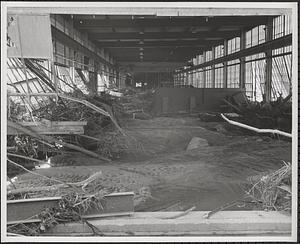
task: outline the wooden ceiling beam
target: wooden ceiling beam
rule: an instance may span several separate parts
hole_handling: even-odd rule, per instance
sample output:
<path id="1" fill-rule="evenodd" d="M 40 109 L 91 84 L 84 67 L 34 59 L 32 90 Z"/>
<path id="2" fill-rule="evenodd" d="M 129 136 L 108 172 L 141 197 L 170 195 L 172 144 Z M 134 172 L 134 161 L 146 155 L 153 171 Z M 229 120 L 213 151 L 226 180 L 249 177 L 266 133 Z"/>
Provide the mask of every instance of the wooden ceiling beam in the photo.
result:
<path id="1" fill-rule="evenodd" d="M 192 46 L 190 47 L 196 46 L 194 47 L 201 46 L 205 47 L 208 46 L 216 45 L 221 44 L 223 40 L 196 40 L 186 41 L 188 40 L 182 41 L 174 40 L 172 41 L 143 41 L 143 45 L 142 43 L 141 45 L 139 41 L 128 41 L 124 42 L 120 41 L 102 42 L 98 42 L 99 47 L 110 48 L 116 47 L 125 48 L 130 48 L 134 47 L 138 48 L 143 47 L 143 48 L 152 47 L 174 47 L 179 46 L 177 47 L 184 46 Z"/>
<path id="2" fill-rule="evenodd" d="M 88 30 L 90 28 L 113 27 L 117 28 L 128 27 L 148 27 L 179 26 L 183 27 L 202 26 L 232 26 L 241 25 L 245 26 L 254 24 L 263 24 L 267 23 L 267 16 L 238 16 L 234 17 L 230 16 L 216 17 L 204 17 L 194 16 L 196 17 L 167 18 L 163 19 L 152 17 L 154 18 L 136 19 L 100 19 L 89 19 L 83 20 L 75 19 L 74 24 L 76 28 Z"/>
<path id="3" fill-rule="evenodd" d="M 142 40 L 151 39 L 163 39 L 165 38 L 179 40 L 177 39 L 190 38 L 204 39 L 207 38 L 214 38 L 218 37 L 221 39 L 239 34 L 240 30 L 238 26 L 236 30 L 226 31 L 214 31 L 212 32 L 208 31 L 196 33 L 188 32 L 150 32 L 152 33 L 143 32 L 143 34 L 139 33 L 140 32 L 122 33 L 118 32 L 114 33 L 113 32 L 109 33 L 95 33 L 88 35 L 93 39 L 99 41 L 110 39 L 120 40 L 125 39 L 144 39 Z"/>

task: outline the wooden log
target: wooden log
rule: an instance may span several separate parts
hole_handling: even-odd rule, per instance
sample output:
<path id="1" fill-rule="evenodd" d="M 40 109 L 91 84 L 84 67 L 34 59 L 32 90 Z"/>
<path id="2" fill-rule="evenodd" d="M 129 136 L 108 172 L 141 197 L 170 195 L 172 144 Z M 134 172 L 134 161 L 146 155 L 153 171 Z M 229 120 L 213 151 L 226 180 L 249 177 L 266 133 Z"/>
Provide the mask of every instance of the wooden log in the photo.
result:
<path id="1" fill-rule="evenodd" d="M 26 128 L 19 124 L 11 121 L 7 121 L 7 125 L 12 128 L 22 132 L 28 135 L 50 143 L 54 143 L 59 144 L 70 149 L 78 151 L 83 153 L 89 156 L 100 159 L 107 162 L 110 162 L 111 160 L 107 158 L 101 156 L 95 153 L 85 149 L 72 144 L 61 141 L 49 136 L 42 136 L 27 128 Z"/>

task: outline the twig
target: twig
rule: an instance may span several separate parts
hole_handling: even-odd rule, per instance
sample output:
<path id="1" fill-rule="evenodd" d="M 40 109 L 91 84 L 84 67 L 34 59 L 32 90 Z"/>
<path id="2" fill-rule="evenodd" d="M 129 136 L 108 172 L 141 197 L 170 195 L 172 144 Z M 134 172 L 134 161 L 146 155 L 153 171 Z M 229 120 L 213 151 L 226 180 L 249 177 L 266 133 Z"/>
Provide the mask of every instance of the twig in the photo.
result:
<path id="1" fill-rule="evenodd" d="M 204 214 L 203 217 L 204 218 L 208 219 L 210 217 L 214 214 L 218 212 L 228 208 L 235 205 L 242 200 L 240 199 L 236 200 L 235 200 L 231 202 L 225 204 L 209 212 Z"/>
<path id="2" fill-rule="evenodd" d="M 183 212 L 170 217 L 165 217 L 161 219 L 175 219 L 186 215 L 195 209 L 197 208 L 194 206 L 190 208 Z"/>
<path id="3" fill-rule="evenodd" d="M 98 141 L 102 141 L 98 138 L 93 137 L 86 135 L 82 134 L 78 134 L 78 136 L 79 136 L 93 140 Z"/>
<path id="4" fill-rule="evenodd" d="M 86 223 L 89 228 L 90 226 L 91 231 L 92 230 L 94 235 L 99 236 L 104 236 L 104 234 L 95 226 L 85 219 L 83 219 L 83 222 Z"/>
<path id="5" fill-rule="evenodd" d="M 222 118 L 229 123 L 233 125 L 239 126 L 239 127 L 254 131 L 258 133 L 269 133 L 276 134 L 284 136 L 291 138 L 292 138 L 292 134 L 275 129 L 260 129 L 250 126 L 234 121 L 230 120 L 227 118 L 221 113 Z"/>

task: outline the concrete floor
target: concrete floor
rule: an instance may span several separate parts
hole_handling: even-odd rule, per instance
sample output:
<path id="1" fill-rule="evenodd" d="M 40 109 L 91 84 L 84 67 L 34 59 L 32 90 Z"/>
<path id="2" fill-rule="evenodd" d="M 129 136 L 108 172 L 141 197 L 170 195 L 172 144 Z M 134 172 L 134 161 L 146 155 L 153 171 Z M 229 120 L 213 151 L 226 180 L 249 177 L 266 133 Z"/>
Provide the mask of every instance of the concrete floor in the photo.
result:
<path id="1" fill-rule="evenodd" d="M 291 161 L 291 142 L 271 138 L 266 136 L 246 135 L 241 131 L 227 127 L 226 123 L 208 122 L 200 122 L 198 118 L 175 118 L 162 117 L 149 120 L 133 120 L 123 121 L 123 126 L 129 135 L 144 147 L 128 151 L 118 160 L 110 164 L 104 164 L 94 159 L 83 157 L 74 156 L 72 166 L 55 167 L 47 169 L 40 169 L 38 172 L 68 181 L 77 181 L 87 178 L 90 174 L 100 170 L 103 172 L 103 177 L 96 182 L 89 190 L 91 191 L 104 189 L 109 192 L 116 191 L 129 191 L 133 190 L 136 194 L 135 201 L 135 211 L 177 211 L 196 206 L 196 210 L 202 211 L 211 210 L 243 196 L 247 177 L 280 168 L 282 164 L 281 160 Z M 205 138 L 210 146 L 190 151 L 185 150 L 190 140 L 195 136 Z M 39 184 L 37 179 L 30 175 L 26 174 L 19 177 L 18 181 L 24 186 Z M 219 133 L 214 127 L 221 124 L 226 129 Z M 238 209 L 247 209 L 242 206 Z"/>

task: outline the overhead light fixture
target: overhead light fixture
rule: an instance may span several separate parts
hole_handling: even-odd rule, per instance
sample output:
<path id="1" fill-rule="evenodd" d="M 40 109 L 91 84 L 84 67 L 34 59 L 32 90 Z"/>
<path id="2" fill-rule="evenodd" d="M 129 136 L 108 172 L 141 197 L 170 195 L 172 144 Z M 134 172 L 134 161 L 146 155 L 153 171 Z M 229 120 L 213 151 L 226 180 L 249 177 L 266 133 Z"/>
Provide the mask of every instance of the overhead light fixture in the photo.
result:
<path id="1" fill-rule="evenodd" d="M 81 20 L 78 22 L 81 24 L 84 22 Z"/>
<path id="2" fill-rule="evenodd" d="M 139 34 L 144 34 L 144 32 L 142 31 L 140 31 Z"/>
<path id="3" fill-rule="evenodd" d="M 141 51 L 143 51 L 145 49 L 141 47 L 141 48 L 138 49 Z"/>
<path id="4" fill-rule="evenodd" d="M 144 42 L 142 41 L 140 41 L 139 44 L 144 44 Z"/>

